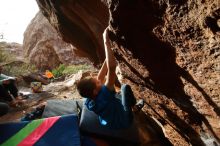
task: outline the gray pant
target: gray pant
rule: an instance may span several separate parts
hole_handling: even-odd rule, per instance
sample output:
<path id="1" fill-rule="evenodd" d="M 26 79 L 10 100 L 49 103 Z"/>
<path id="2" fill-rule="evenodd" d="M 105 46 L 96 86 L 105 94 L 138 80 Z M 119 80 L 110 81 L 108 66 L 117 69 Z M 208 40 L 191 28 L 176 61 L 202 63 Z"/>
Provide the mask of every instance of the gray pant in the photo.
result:
<path id="1" fill-rule="evenodd" d="M 121 92 L 117 93 L 115 97 L 121 100 L 123 107 L 124 105 L 124 110 L 127 111 L 131 111 L 131 107 L 135 105 L 136 104 L 136 100 L 131 89 L 130 85 L 124 84 L 121 86 Z"/>
<path id="2" fill-rule="evenodd" d="M 5 103 L 0 102 L 0 116 L 2 116 L 8 112 L 9 110 L 9 106 Z"/>
<path id="3" fill-rule="evenodd" d="M 11 80 L 10 79 L 10 83 L 6 85 L 0 85 L 0 98 L 1 96 L 0 101 L 2 100 L 5 101 L 11 101 L 13 100 L 12 96 L 15 98 L 17 98 L 18 94 L 18 90 L 15 84 L 15 81 Z"/>

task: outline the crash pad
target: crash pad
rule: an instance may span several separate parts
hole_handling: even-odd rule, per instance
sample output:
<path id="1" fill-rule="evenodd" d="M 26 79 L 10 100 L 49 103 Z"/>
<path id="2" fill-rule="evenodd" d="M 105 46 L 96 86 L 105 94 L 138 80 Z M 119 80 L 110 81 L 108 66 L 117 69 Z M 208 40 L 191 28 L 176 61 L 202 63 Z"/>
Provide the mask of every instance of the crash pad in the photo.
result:
<path id="1" fill-rule="evenodd" d="M 27 146 L 31 145 L 38 146 L 59 146 L 63 145 L 68 146 L 80 146 L 80 136 L 78 122 L 78 116 L 74 115 L 68 115 L 66 116 L 59 116 L 41 119 L 30 121 L 24 121 L 13 123 L 8 123 L 0 124 L 0 145 L 3 146 Z"/>

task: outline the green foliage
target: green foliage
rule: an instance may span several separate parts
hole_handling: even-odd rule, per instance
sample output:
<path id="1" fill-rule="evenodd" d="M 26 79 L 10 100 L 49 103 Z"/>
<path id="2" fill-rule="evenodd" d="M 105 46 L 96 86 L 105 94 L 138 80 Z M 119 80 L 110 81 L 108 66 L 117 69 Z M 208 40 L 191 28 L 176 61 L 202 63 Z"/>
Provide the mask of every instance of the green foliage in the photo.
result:
<path id="1" fill-rule="evenodd" d="M 11 62 L 15 60 L 14 58 L 16 57 L 12 54 L 9 54 L 9 53 L 3 50 L 2 49 L 1 47 L 0 50 L 0 61 L 1 65 L 3 63 Z"/>
<path id="2" fill-rule="evenodd" d="M 92 69 L 92 66 L 90 66 L 86 64 L 81 64 L 83 65 L 75 65 L 67 66 L 63 72 L 63 74 L 67 74 L 66 75 L 70 74 L 74 74 L 81 70 L 83 70 L 83 71 Z"/>
<path id="3" fill-rule="evenodd" d="M 33 65 L 28 64 L 24 63 L 20 65 L 15 65 L 9 64 L 5 66 L 4 67 L 4 73 L 10 76 L 18 76 L 28 74 L 32 72 L 36 72 L 37 70 L 35 66 Z"/>
<path id="4" fill-rule="evenodd" d="M 4 54 L 2 50 L 0 50 L 0 63 L 4 62 L 6 59 L 7 58 Z"/>
<path id="5" fill-rule="evenodd" d="M 0 42 L 0 64 L 3 64 L 14 61 L 16 59 L 14 59 L 15 57 L 16 56 L 6 51 L 5 50 L 6 47 L 7 49 L 8 45 L 6 42 Z"/>
<path id="6" fill-rule="evenodd" d="M 60 66 L 52 70 L 52 72 L 55 78 L 57 78 L 61 76 L 66 75 L 74 74 L 81 70 L 85 71 L 86 70 L 91 70 L 92 68 L 92 66 L 86 64 L 78 65 L 72 65 L 66 66 L 63 64 L 60 65 Z"/>
<path id="7" fill-rule="evenodd" d="M 33 65 L 28 64 L 24 62 L 20 61 L 17 60 L 15 55 L 12 54 L 7 51 L 3 50 L 8 47 L 8 44 L 5 42 L 0 42 L 0 65 L 3 65 L 3 73 L 12 76 L 16 76 L 28 74 L 32 72 L 36 72 L 37 70 L 35 66 Z M 94 68 L 90 65 L 85 64 L 77 65 L 68 65 L 60 64 L 57 68 L 53 69 L 52 72 L 55 78 L 61 77 L 62 76 L 74 74 L 81 70 L 85 71 L 86 70 L 93 70 Z"/>
<path id="8" fill-rule="evenodd" d="M 63 75 L 63 71 L 65 70 L 65 66 L 66 65 L 62 64 L 60 66 L 52 70 L 52 72 L 55 78 L 57 78 Z"/>
<path id="9" fill-rule="evenodd" d="M 31 72 L 35 72 L 36 70 L 35 66 L 31 65 L 21 61 L 16 60 L 16 56 L 4 50 L 4 48 L 8 47 L 6 42 L 0 42 L 0 64 L 3 65 L 3 73 L 11 76 L 18 76 L 26 74 Z"/>

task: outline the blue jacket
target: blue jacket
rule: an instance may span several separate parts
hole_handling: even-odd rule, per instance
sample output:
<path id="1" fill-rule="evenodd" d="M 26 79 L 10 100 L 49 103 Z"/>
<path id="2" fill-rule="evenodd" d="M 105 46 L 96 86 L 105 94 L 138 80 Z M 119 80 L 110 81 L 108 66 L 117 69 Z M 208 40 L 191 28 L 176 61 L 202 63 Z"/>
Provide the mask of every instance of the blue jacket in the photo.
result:
<path id="1" fill-rule="evenodd" d="M 131 111 L 128 111 L 124 110 L 124 106 L 122 104 L 120 99 L 115 97 L 116 93 L 117 92 L 111 91 L 107 88 L 107 87 L 103 85 L 97 96 L 94 100 L 87 98 L 85 104 L 89 110 L 95 112 L 99 117 L 100 124 L 109 128 L 114 129 L 119 129 L 126 128 L 130 126 L 132 122 L 131 118 L 129 116 L 132 114 Z"/>

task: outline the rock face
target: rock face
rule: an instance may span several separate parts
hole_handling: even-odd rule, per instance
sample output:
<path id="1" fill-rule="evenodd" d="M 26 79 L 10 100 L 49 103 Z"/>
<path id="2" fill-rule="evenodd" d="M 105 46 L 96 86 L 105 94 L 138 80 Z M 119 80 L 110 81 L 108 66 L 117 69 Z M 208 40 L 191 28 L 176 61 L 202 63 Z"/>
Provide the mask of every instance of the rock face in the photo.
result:
<path id="1" fill-rule="evenodd" d="M 98 0 L 86 0 L 80 1 L 74 0 L 60 1 L 56 1 L 50 2 L 45 0 L 41 1 L 36 0 L 43 14 L 47 17 L 49 21 L 61 34 L 64 40 L 72 44 L 77 48 L 76 52 L 81 56 L 85 56 L 89 57 L 91 61 L 93 61 L 96 65 L 100 60 L 104 60 L 103 43 L 102 37 L 100 37 L 108 23 L 108 10 L 106 6 Z"/>
<path id="2" fill-rule="evenodd" d="M 25 56 L 29 58 L 30 62 L 35 65 L 39 69 L 51 69 L 58 66 L 58 65 L 62 63 L 65 64 L 76 64 L 84 62 L 88 62 L 88 60 L 84 58 L 79 57 L 74 51 L 75 47 L 72 45 L 68 43 L 64 42 L 57 32 L 50 24 L 47 19 L 43 16 L 41 12 L 39 12 L 31 22 L 26 30 L 24 34 L 24 39 L 23 46 L 25 54 Z"/>
<path id="3" fill-rule="evenodd" d="M 135 90 L 135 94 L 145 99 L 148 104 L 145 111 L 158 119 L 164 127 L 171 142 L 175 145 L 206 145 L 205 137 L 210 136 L 219 141 L 220 129 L 218 123 L 220 115 L 220 85 L 220 21 L 220 4 L 218 0 L 204 0 L 200 1 L 188 0 L 182 0 L 178 1 L 172 0 L 103 0 L 102 2 L 109 8 L 109 20 L 112 31 L 110 38 L 114 45 L 115 55 L 119 63 L 121 73 L 132 86 Z M 47 17 L 50 22 L 62 35 L 67 41 L 73 44 L 77 44 L 77 48 L 84 54 L 90 55 L 91 60 L 95 61 L 103 60 L 104 53 L 98 49 L 97 44 L 101 44 L 103 28 L 107 26 L 108 20 L 107 10 L 99 0 L 86 0 L 84 1 L 70 0 L 63 1 L 59 0 L 54 1 L 50 0 L 37 0 L 43 14 Z M 94 22 L 98 21 L 102 24 L 99 31 L 94 31 L 93 27 L 101 26 L 98 23 L 92 23 L 92 18 Z M 76 39 L 79 32 L 86 33 Z M 204 129 L 205 135 L 198 131 Z M 86 41 L 88 41 L 88 46 L 84 46 Z M 97 42 L 92 44 L 91 39 Z M 93 4 L 97 4 L 95 8 Z"/>

